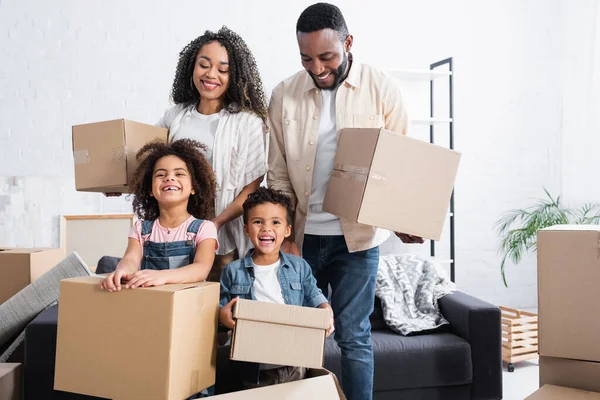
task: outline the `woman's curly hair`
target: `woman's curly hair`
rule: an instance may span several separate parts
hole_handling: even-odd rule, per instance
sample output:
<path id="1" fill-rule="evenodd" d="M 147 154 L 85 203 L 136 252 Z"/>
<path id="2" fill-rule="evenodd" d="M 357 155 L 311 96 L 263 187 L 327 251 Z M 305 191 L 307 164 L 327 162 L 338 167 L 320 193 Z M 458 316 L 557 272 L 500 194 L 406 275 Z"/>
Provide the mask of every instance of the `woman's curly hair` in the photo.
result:
<path id="1" fill-rule="evenodd" d="M 179 158 L 185 162 L 189 171 L 192 187 L 196 194 L 189 196 L 187 211 L 193 216 L 200 219 L 212 218 L 210 214 L 213 209 L 216 190 L 216 180 L 211 166 L 203 155 L 201 150 L 206 150 L 206 146 L 196 141 L 189 139 L 181 139 L 171 143 L 152 142 L 143 146 L 136 155 L 139 165 L 133 175 L 130 187 L 134 195 L 133 204 L 134 211 L 140 220 L 156 220 L 159 216 L 159 208 L 157 200 L 151 194 L 154 169 L 158 160 L 166 156 L 173 155 Z"/>
<path id="2" fill-rule="evenodd" d="M 195 86 L 190 82 L 194 69 L 198 52 L 203 45 L 217 40 L 226 50 L 229 58 L 229 68 L 230 84 L 225 99 L 224 107 L 230 112 L 235 113 L 243 110 L 252 111 L 264 121 L 266 127 L 267 121 L 267 103 L 263 85 L 254 56 L 249 49 L 244 41 L 238 34 L 224 26 L 217 32 L 207 31 L 201 36 L 195 39 L 185 46 L 180 53 L 172 89 L 172 98 L 175 104 L 198 104 L 200 100 L 200 94 Z"/>

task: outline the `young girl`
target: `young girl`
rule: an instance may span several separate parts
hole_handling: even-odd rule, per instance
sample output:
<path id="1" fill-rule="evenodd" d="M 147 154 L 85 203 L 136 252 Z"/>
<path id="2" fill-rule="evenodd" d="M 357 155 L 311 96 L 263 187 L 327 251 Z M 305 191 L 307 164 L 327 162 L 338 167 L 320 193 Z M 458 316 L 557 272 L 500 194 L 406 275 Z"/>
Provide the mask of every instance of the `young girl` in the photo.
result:
<path id="1" fill-rule="evenodd" d="M 137 159 L 141 161 L 132 179 L 131 187 L 134 194 L 133 207 L 139 219 L 131 230 L 128 246 L 115 271 L 106 277 L 101 283 L 101 288 L 113 292 L 126 288 L 157 286 L 172 283 L 183 283 L 205 281 L 214 261 L 215 252 L 218 247 L 216 227 L 212 222 L 204 219 L 211 213 L 216 189 L 215 179 L 211 167 L 202 154 L 206 150 L 203 144 L 189 139 L 183 139 L 168 144 L 155 142 L 146 145 L 137 153 Z"/>

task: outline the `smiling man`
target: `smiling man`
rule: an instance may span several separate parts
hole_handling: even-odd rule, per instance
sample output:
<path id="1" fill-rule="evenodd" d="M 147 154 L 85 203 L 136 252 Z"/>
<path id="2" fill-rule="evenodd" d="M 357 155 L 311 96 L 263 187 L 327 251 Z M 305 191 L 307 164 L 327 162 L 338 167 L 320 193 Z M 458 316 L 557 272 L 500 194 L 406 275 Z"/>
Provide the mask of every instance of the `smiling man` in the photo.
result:
<path id="1" fill-rule="evenodd" d="M 334 311 L 336 326 L 335 339 L 342 351 L 342 386 L 349 400 L 368 400 L 372 398 L 374 365 L 369 317 L 374 307 L 375 285 L 379 256 L 379 245 L 389 237 L 388 231 L 364 225 L 324 212 L 322 206 L 327 185 L 333 169 L 339 131 L 343 128 L 383 128 L 405 134 L 407 127 L 407 118 L 400 92 L 394 80 L 378 70 L 355 60 L 351 53 L 353 38 L 349 33 L 342 13 L 336 6 L 318 2 L 304 10 L 297 21 L 296 32 L 300 55 L 304 70 L 286 79 L 274 89 L 269 108 L 271 135 L 269 154 L 268 185 L 287 193 L 296 203 L 294 234 L 286 250 L 293 253 L 302 248 L 302 254 L 311 266 L 320 288 L 326 294 L 331 285 L 331 305 Z M 421 238 L 397 234 L 406 243 L 422 242 Z"/>

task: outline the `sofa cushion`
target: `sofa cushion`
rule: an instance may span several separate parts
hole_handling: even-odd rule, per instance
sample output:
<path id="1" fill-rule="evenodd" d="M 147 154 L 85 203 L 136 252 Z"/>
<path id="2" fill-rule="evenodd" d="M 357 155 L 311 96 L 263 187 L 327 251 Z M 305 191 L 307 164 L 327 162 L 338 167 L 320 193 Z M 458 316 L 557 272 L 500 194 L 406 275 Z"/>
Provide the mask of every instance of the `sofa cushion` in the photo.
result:
<path id="1" fill-rule="evenodd" d="M 468 342 L 456 335 L 446 332 L 432 333 L 407 337 L 395 333 L 390 330 L 372 331 L 372 341 L 374 350 L 375 366 L 374 391 L 386 391 L 426 387 L 448 386 L 470 384 L 473 378 L 470 346 Z M 325 358 L 325 368 L 341 377 L 341 352 L 335 341 L 331 337 L 326 341 Z"/>

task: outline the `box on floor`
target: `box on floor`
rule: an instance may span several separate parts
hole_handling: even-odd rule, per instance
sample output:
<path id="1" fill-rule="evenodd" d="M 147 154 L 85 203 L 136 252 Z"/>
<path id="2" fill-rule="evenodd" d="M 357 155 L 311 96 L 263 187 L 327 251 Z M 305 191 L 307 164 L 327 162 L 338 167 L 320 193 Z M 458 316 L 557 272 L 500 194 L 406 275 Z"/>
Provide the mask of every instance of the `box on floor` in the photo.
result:
<path id="1" fill-rule="evenodd" d="M 600 400 L 600 393 L 596 393 L 570 388 L 551 385 L 545 385 L 525 399 L 527 400 Z"/>
<path id="2" fill-rule="evenodd" d="M 540 356 L 539 364 L 540 382 L 540 386 L 547 384 L 559 386 L 564 386 L 594 392 L 600 392 L 600 363 L 552 357 Z"/>
<path id="3" fill-rule="evenodd" d="M 600 225 L 557 225 L 539 231 L 537 240 L 538 270 L 538 290 L 540 355 L 545 356 L 600 362 L 600 346 L 598 346 L 598 333 L 600 329 L 600 292 L 597 287 L 600 280 Z"/>
<path id="4" fill-rule="evenodd" d="M 329 181 L 323 205 L 325 211 L 359 223 L 419 236 L 434 240 L 440 240 L 446 218 L 461 155 L 455 151 L 383 129 L 365 128 L 341 129 L 334 164 L 334 169 Z"/>
<path id="5" fill-rule="evenodd" d="M 65 258 L 65 253 L 64 249 L 49 248 L 0 248 L 0 304 L 1 304 L 16 294 L 56 265 Z"/>
<path id="6" fill-rule="evenodd" d="M 249 300 L 237 300 L 234 311 L 235 327 L 232 335 L 231 350 L 231 360 L 312 368 L 321 368 L 323 363 L 326 332 L 331 322 L 331 310 L 269 303 Z"/>
<path id="7" fill-rule="evenodd" d="M 5 400 L 21 400 L 22 386 L 22 365 L 18 363 L 0 363 L 0 399 Z"/>
<path id="8" fill-rule="evenodd" d="M 136 155 L 139 149 L 149 142 L 156 141 L 166 142 L 168 137 L 167 129 L 123 119 L 72 126 L 72 139 L 76 187 L 77 191 L 130 193 L 128 186 L 137 166 Z"/>
<path id="9" fill-rule="evenodd" d="M 219 296 L 219 285 L 215 283 L 179 284 L 148 288 L 126 289 L 111 294 L 99 288 L 101 277 L 85 277 L 61 281 L 59 305 L 55 382 L 54 389 L 117 400 L 138 398 L 162 400 L 181 399 L 188 397 L 215 383 L 216 345 L 216 336 Z"/>
<path id="10" fill-rule="evenodd" d="M 345 397 L 334 374 L 324 369 L 312 369 L 308 371 L 306 378 L 302 380 L 259 388 L 246 390 L 215 396 L 215 398 L 222 400 L 262 400 L 267 399 L 290 400 L 345 400 Z"/>

